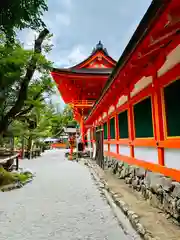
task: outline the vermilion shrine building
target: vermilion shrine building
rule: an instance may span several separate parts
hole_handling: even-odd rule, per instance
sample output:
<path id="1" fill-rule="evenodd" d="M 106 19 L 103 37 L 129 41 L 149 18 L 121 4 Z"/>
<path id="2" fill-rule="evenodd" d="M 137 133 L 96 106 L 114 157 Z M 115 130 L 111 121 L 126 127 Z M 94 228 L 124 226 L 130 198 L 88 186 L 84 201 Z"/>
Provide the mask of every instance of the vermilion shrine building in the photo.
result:
<path id="1" fill-rule="evenodd" d="M 74 113 L 74 117 L 81 125 L 82 140 L 84 141 L 86 133 L 93 143 L 93 147 L 103 155 L 99 157 L 106 156 L 148 169 L 155 172 L 159 172 L 180 182 L 180 0 L 165 0 L 163 1 L 153 1 L 120 58 L 117 62 L 110 57 L 107 51 L 100 42 L 97 45 L 90 56 L 85 60 L 79 64 L 67 69 L 53 69 L 52 75 L 57 84 L 59 90 L 64 101 L 72 106 Z M 98 129 L 103 129 L 102 135 L 97 136 Z M 101 144 L 104 150 L 101 152 Z"/>

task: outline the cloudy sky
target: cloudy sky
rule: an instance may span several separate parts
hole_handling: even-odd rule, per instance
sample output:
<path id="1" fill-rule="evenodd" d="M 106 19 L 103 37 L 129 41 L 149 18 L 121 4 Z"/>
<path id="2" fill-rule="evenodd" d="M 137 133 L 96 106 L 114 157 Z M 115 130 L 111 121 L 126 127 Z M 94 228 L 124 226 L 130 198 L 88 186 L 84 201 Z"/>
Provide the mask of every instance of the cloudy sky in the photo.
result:
<path id="1" fill-rule="evenodd" d="M 140 21 L 145 13 L 151 2 L 151 0 L 48 0 L 49 11 L 45 13 L 44 20 L 48 28 L 53 35 L 52 42 L 54 46 L 52 51 L 47 58 L 54 62 L 54 67 L 67 67 L 78 63 L 88 56 L 91 52 L 93 47 L 94 47 L 100 39 L 107 49 L 109 54 L 117 61 L 127 44 Z M 19 34 L 19 37 L 26 47 L 31 47 L 36 34 L 31 31 L 25 30 Z M 64 105 L 58 93 L 57 95 L 53 97 L 53 101 Z"/>

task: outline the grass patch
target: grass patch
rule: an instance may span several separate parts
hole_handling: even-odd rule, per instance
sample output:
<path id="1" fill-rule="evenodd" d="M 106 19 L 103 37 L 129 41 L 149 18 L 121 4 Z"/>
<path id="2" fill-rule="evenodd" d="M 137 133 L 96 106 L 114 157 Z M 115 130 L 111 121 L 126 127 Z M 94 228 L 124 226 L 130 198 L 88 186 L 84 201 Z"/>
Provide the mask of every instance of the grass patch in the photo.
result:
<path id="1" fill-rule="evenodd" d="M 33 176 L 29 173 L 26 174 L 22 173 L 15 173 L 6 171 L 1 165 L 0 167 L 0 186 L 2 186 L 14 183 L 19 182 L 23 183 L 24 182 L 30 178 Z"/>

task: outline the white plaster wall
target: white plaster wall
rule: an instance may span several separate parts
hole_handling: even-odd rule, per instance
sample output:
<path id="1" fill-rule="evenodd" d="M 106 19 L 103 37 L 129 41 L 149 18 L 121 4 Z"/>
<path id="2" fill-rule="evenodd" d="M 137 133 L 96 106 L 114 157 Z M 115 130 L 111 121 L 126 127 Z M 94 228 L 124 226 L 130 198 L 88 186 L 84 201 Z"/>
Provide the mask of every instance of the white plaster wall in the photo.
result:
<path id="1" fill-rule="evenodd" d="M 102 116 L 103 119 L 107 117 L 107 113 L 105 111 Z"/>
<path id="2" fill-rule="evenodd" d="M 121 155 L 130 156 L 130 150 L 129 146 L 123 145 L 119 145 L 119 154 Z"/>
<path id="3" fill-rule="evenodd" d="M 93 158 L 95 158 L 96 152 L 96 143 L 93 143 L 93 151 L 94 149 L 93 154 Z"/>
<path id="4" fill-rule="evenodd" d="M 165 149 L 164 152 L 164 157 L 165 165 L 166 167 L 180 170 L 180 149 Z"/>
<path id="5" fill-rule="evenodd" d="M 158 164 L 158 152 L 156 148 L 150 147 L 135 147 L 134 150 L 134 154 L 136 159 L 142 160 L 148 162 Z"/>
<path id="6" fill-rule="evenodd" d="M 108 151 L 108 144 L 104 144 L 104 151 Z"/>
<path id="7" fill-rule="evenodd" d="M 134 89 L 132 90 L 130 94 L 132 98 L 134 96 L 142 90 L 146 88 L 147 86 L 151 84 L 153 80 L 152 76 L 144 77 L 146 76 L 142 77 L 134 86 Z"/>
<path id="8" fill-rule="evenodd" d="M 109 108 L 108 112 L 109 116 L 115 109 L 115 106 L 113 105 L 112 104 Z"/>
<path id="9" fill-rule="evenodd" d="M 177 64 L 180 63 L 180 43 L 176 48 L 171 51 L 166 58 L 166 60 L 162 67 L 158 70 L 158 77 L 162 76 L 164 74 L 171 69 Z"/>
<path id="10" fill-rule="evenodd" d="M 120 97 L 116 106 L 117 108 L 121 106 L 122 105 L 127 102 L 128 98 L 128 97 L 124 95 Z"/>
<path id="11" fill-rule="evenodd" d="M 117 149 L 116 144 L 110 144 L 110 152 L 115 153 L 117 153 Z"/>
<path id="12" fill-rule="evenodd" d="M 91 141 L 90 136 L 90 129 L 88 129 L 87 131 L 87 135 L 88 147 L 89 151 L 91 147 L 90 139 Z"/>

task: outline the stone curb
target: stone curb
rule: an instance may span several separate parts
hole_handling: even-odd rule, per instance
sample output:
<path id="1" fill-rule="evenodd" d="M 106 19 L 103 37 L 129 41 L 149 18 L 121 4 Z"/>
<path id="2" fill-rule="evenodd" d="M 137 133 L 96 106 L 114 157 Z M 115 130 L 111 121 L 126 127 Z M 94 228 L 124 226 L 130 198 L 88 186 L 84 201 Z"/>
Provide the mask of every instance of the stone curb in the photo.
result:
<path id="1" fill-rule="evenodd" d="M 140 217 L 135 212 L 130 209 L 129 208 L 129 207 L 125 202 L 121 200 L 119 194 L 116 193 L 111 190 L 108 184 L 99 174 L 97 170 L 97 166 L 96 164 L 92 164 L 91 161 L 86 159 L 87 163 L 86 165 L 90 168 L 94 170 L 95 174 L 98 176 L 100 183 L 104 185 L 104 187 L 110 194 L 114 202 L 121 210 L 128 219 L 132 226 L 135 230 L 141 237 L 142 239 L 147 240 L 156 240 L 160 238 L 158 238 L 153 236 L 143 225 L 140 220 Z"/>

